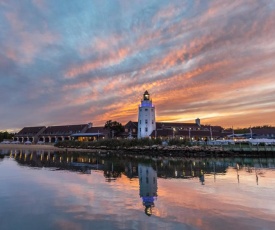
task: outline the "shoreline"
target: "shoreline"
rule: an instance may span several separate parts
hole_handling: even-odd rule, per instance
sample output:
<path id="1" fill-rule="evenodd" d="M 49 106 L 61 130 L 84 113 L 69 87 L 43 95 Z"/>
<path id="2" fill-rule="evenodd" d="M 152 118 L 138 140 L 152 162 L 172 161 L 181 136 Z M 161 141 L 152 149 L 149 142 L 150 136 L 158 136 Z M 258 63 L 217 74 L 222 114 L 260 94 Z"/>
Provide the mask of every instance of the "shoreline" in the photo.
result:
<path id="1" fill-rule="evenodd" d="M 29 145 L 21 144 L 0 144 L 0 149 L 14 149 L 31 150 L 47 150 L 63 152 L 73 152 L 77 151 L 86 152 L 91 152 L 96 151 L 93 149 L 87 149 L 69 148 L 59 148 L 52 145 L 42 144 L 44 145 L 33 144 Z"/>
<path id="2" fill-rule="evenodd" d="M 142 155 L 152 157 L 181 157 L 185 158 L 196 157 L 270 157 L 275 158 L 275 151 L 269 151 L 261 149 L 257 151 L 249 149 L 238 149 L 234 150 L 224 149 L 220 147 L 207 147 L 197 146 L 187 147 L 189 146 L 181 147 L 175 147 L 171 146 L 167 147 L 155 148 L 148 146 L 144 147 L 120 148 L 106 148 L 106 146 L 102 146 L 98 148 L 89 148 L 85 149 L 81 148 L 70 148 L 62 147 L 62 148 L 47 144 L 40 145 L 34 144 L 30 145 L 20 144 L 0 144 L 0 149 L 10 150 L 40 150 L 53 151 L 65 153 L 71 152 L 94 153 L 100 154 L 102 155 L 112 153 L 110 154 L 129 155 Z"/>
<path id="3" fill-rule="evenodd" d="M 29 149 L 33 150 L 35 149 L 42 150 L 40 149 L 51 150 L 56 150 L 60 149 L 52 145 L 39 145 L 33 144 L 29 145 L 21 144 L 0 144 L 0 148 L 5 149 Z"/>

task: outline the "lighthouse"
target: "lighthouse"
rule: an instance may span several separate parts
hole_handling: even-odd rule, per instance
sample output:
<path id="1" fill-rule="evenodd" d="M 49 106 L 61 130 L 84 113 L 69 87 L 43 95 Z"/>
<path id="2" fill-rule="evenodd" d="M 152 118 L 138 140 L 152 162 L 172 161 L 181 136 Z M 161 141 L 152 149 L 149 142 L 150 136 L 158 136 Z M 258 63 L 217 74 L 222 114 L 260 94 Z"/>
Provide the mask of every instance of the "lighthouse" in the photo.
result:
<path id="1" fill-rule="evenodd" d="M 155 113 L 155 108 L 153 104 L 152 105 L 152 100 L 150 99 L 150 95 L 147 90 L 145 92 L 142 99 L 138 109 L 138 137 L 139 139 L 142 138 L 150 137 L 151 133 L 155 130 L 156 130 Z"/>

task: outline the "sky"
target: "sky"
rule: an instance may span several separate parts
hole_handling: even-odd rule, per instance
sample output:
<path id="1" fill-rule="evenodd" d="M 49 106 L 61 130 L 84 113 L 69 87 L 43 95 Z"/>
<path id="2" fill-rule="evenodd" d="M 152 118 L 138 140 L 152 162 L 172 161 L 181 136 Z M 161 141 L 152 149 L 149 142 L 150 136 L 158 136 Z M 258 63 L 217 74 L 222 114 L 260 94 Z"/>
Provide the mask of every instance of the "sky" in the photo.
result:
<path id="1" fill-rule="evenodd" d="M 208 0 L 174 0 L 170 1 L 162 0 L 69 0 L 0 0 L 0 126 L 0 130 L 19 130 L 26 126 L 82 124 L 91 122 L 96 126 L 104 125 L 107 120 L 115 120 L 123 124 L 130 120 L 137 121 L 138 106 L 145 90 L 148 90 L 156 108 L 156 120 L 166 122 L 192 122 L 199 117 L 202 124 L 219 125 L 225 127 L 246 127 L 260 125 L 275 125 L 275 0 Z"/>

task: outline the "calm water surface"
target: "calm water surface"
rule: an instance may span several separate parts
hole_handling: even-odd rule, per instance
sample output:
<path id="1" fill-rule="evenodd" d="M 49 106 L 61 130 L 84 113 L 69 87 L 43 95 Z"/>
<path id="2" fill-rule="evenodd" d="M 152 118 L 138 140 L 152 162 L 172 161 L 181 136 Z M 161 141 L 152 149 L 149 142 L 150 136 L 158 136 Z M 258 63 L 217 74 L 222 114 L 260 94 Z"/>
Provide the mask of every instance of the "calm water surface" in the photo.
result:
<path id="1" fill-rule="evenodd" d="M 275 229 L 275 159 L 187 159 L 147 159 L 136 157 L 120 157 L 73 153 L 66 155 L 60 153 L 47 151 L 11 150 L 0 150 L 0 230 L 21 229 L 144 229 L 259 229 Z"/>

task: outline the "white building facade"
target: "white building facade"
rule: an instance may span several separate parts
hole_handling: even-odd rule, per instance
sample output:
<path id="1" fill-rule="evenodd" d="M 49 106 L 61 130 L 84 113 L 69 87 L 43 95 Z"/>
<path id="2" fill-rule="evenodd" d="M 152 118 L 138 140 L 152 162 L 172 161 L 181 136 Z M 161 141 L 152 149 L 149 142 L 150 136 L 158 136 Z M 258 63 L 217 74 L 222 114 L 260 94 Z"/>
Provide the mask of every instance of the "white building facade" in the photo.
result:
<path id="1" fill-rule="evenodd" d="M 152 100 L 150 99 L 150 95 L 147 90 L 145 93 L 143 94 L 143 98 L 139 107 L 138 116 L 138 137 L 139 139 L 142 138 L 150 137 L 151 133 L 156 129 L 155 112 L 155 108 L 153 104 L 152 105 Z"/>

